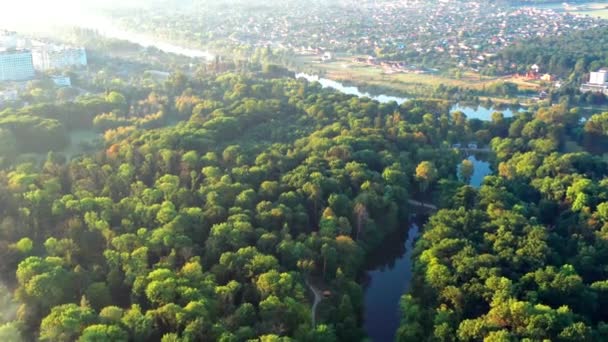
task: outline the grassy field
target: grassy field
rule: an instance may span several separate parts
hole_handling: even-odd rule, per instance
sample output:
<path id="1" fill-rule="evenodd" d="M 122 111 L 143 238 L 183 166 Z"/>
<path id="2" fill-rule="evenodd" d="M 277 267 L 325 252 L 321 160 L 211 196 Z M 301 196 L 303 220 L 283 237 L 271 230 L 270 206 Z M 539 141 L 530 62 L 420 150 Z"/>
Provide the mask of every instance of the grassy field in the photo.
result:
<path id="1" fill-rule="evenodd" d="M 425 93 L 431 91 L 440 85 L 451 86 L 480 90 L 491 85 L 496 82 L 511 82 L 517 84 L 521 90 L 538 90 L 540 84 L 513 77 L 490 77 L 471 72 L 466 72 L 459 78 L 454 78 L 442 75 L 406 73 L 397 73 L 387 74 L 380 66 L 372 66 L 351 62 L 352 57 L 341 56 L 332 62 L 322 63 L 316 61 L 314 57 L 302 56 L 296 58 L 296 63 L 299 69 L 305 72 L 316 74 L 338 81 L 347 82 L 386 89 L 392 89 L 399 93 L 414 94 Z"/>
<path id="2" fill-rule="evenodd" d="M 606 8 L 602 8 L 601 9 L 597 9 L 581 11 L 570 12 L 576 14 L 587 15 L 592 17 L 596 17 L 604 19 L 608 19 L 608 9 Z"/>
<path id="3" fill-rule="evenodd" d="M 604 1 L 600 1 L 596 2 L 589 2 L 581 4 L 572 4 L 579 8 L 575 10 L 568 10 L 567 12 L 572 14 L 585 15 L 598 18 L 608 19 L 608 2 Z M 547 4 L 538 4 L 534 6 L 537 7 L 547 9 L 552 9 L 560 12 L 564 12 L 566 11 L 562 3 L 551 3 Z"/>
<path id="4" fill-rule="evenodd" d="M 591 17 L 601 18 L 604 19 L 608 19 L 608 3 L 604 1 L 605 2 L 592 2 L 582 5 L 580 10 L 570 11 L 568 13 L 583 15 L 587 15 Z"/>

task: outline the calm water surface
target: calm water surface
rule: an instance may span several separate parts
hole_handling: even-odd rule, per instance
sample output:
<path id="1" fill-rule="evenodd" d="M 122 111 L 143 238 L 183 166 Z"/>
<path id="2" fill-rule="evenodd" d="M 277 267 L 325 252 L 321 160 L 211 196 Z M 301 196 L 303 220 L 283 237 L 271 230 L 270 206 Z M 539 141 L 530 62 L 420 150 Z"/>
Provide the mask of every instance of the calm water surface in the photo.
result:
<path id="1" fill-rule="evenodd" d="M 473 163 L 474 167 L 474 171 L 469 184 L 473 187 L 478 188 L 480 187 L 483 180 L 486 176 L 491 174 L 492 172 L 490 168 L 490 163 L 486 161 L 477 159 L 478 158 L 473 155 L 466 158 Z"/>
<path id="2" fill-rule="evenodd" d="M 310 74 L 302 73 L 295 74 L 296 78 L 302 78 L 307 80 L 310 82 L 319 82 L 323 88 L 329 88 L 334 89 L 348 95 L 354 95 L 360 97 L 366 97 L 377 101 L 381 103 L 388 103 L 393 101 L 400 105 L 408 100 L 408 98 L 381 94 L 375 95 L 362 91 L 357 86 L 347 86 L 340 82 Z M 487 121 L 491 120 L 491 114 L 496 111 L 502 112 L 505 117 L 510 117 L 514 115 L 513 111 L 509 109 L 503 110 L 478 106 L 477 107 L 463 106 L 456 104 L 451 109 L 451 111 L 461 111 L 466 114 L 469 119 L 473 119 L 474 118 Z"/>
<path id="3" fill-rule="evenodd" d="M 393 341 L 400 322 L 399 302 L 402 295 L 408 291 L 411 283 L 412 273 L 412 253 L 414 243 L 420 232 L 417 222 L 410 222 L 407 231 L 399 231 L 389 235 L 383 243 L 382 248 L 369 256 L 367 278 L 368 282 L 365 288 L 364 304 L 365 308 L 364 315 L 364 328 L 371 339 L 378 342 Z"/>
<path id="4" fill-rule="evenodd" d="M 369 256 L 368 260 L 364 298 L 364 329 L 373 342 L 386 342 L 393 341 L 400 322 L 399 304 L 401 296 L 409 291 L 411 283 L 413 262 L 412 257 L 413 248 L 415 241 L 420 235 L 420 227 L 426 223 L 427 217 L 420 217 L 408 223 L 408 227 L 387 236 L 381 247 Z M 480 186 L 485 176 L 491 174 L 490 163 L 471 156 L 467 158 L 474 163 L 474 173 L 469 184 L 476 188 Z"/>

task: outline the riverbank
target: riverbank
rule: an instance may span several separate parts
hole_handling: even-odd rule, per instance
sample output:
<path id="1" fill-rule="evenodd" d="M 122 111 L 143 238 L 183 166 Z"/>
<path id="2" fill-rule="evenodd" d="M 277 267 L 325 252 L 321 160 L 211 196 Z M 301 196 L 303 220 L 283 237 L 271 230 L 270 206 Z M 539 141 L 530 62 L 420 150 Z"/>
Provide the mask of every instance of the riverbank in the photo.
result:
<path id="1" fill-rule="evenodd" d="M 451 77 L 436 72 L 420 74 L 418 73 L 388 72 L 382 67 L 353 62 L 353 58 L 362 57 L 348 54 L 341 54 L 332 61 L 320 63 L 317 56 L 296 55 L 289 58 L 285 65 L 290 65 L 290 69 L 319 75 L 339 82 L 352 84 L 358 87 L 364 87 L 371 92 L 396 95 L 408 97 L 431 97 L 438 87 L 455 87 L 476 92 L 482 92 L 499 84 L 507 82 L 515 84 L 521 92 L 537 92 L 541 85 L 536 82 L 530 82 L 522 78 L 506 77 L 494 77 L 486 76 L 470 71 L 459 73 L 459 77 Z M 141 33 L 120 29 L 107 19 L 95 17 L 79 24 L 82 27 L 96 30 L 101 36 L 126 41 L 146 48 L 153 47 L 164 52 L 202 60 L 209 62 L 214 61 L 216 56 L 231 56 L 229 51 L 212 51 L 204 47 L 197 48 L 192 45 L 176 43 L 168 40 Z M 471 97 L 467 95 L 468 100 L 489 101 L 506 105 L 517 105 L 520 101 L 516 98 L 511 98 L 500 96 L 478 94 Z"/>
<path id="2" fill-rule="evenodd" d="M 436 70 L 427 69 L 425 73 L 407 72 L 393 72 L 381 66 L 355 62 L 355 57 L 361 59 L 366 56 L 358 56 L 344 53 L 337 54 L 333 60 L 321 63 L 318 56 L 293 55 L 284 60 L 280 64 L 292 70 L 318 75 L 338 82 L 355 86 L 371 93 L 410 98 L 455 99 L 461 103 L 472 104 L 483 103 L 487 108 L 495 105 L 515 107 L 523 101 L 528 103 L 531 95 L 536 94 L 542 85 L 539 81 L 529 81 L 523 78 L 507 76 L 503 77 L 489 77 L 470 71 L 454 71 L 459 75 L 455 76 L 446 75 L 447 71 L 441 73 Z M 146 48 L 152 47 L 166 53 L 184 56 L 210 63 L 218 56 L 222 59 L 244 61 L 245 57 L 231 56 L 232 52 L 225 49 L 216 49 L 183 42 L 176 42 L 169 39 L 132 31 L 119 29 L 112 21 L 106 18 L 94 17 L 82 22 L 77 26 L 94 30 L 103 37 L 126 41 Z M 496 89 L 502 89 L 505 83 L 515 84 L 522 98 L 518 98 L 514 96 L 492 95 Z"/>
<path id="3" fill-rule="evenodd" d="M 462 72 L 459 77 L 451 77 L 435 72 L 428 71 L 424 73 L 408 72 L 394 72 L 377 65 L 353 62 L 353 58 L 364 57 L 341 54 L 330 61 L 320 62 L 317 56 L 297 56 L 293 58 L 296 69 L 307 73 L 319 74 L 331 79 L 342 82 L 348 81 L 367 88 L 377 88 L 385 91 L 391 89 L 398 93 L 411 96 L 427 95 L 432 93 L 440 86 L 460 88 L 479 92 L 505 82 L 513 83 L 523 92 L 537 92 L 541 87 L 541 82 L 534 82 L 521 78 L 510 76 L 496 77 L 485 76 L 471 71 Z M 494 101 L 515 101 L 517 100 L 494 96 L 489 96 Z"/>
<path id="4" fill-rule="evenodd" d="M 330 88 L 346 94 L 361 97 L 367 97 L 382 103 L 396 102 L 397 104 L 401 104 L 411 99 L 410 98 L 383 94 L 382 93 L 374 94 L 362 90 L 355 86 L 346 85 L 340 82 L 315 75 L 306 74 L 304 73 L 298 73 L 294 77 L 306 79 L 310 82 L 319 82 L 323 88 Z M 516 105 L 513 109 L 505 108 L 484 107 L 479 105 L 468 106 L 463 104 L 457 103 L 450 107 L 450 111 L 461 111 L 470 119 L 478 119 L 486 121 L 490 120 L 493 112 L 498 111 L 502 112 L 505 117 L 511 117 L 517 112 L 522 110 L 520 106 Z"/>

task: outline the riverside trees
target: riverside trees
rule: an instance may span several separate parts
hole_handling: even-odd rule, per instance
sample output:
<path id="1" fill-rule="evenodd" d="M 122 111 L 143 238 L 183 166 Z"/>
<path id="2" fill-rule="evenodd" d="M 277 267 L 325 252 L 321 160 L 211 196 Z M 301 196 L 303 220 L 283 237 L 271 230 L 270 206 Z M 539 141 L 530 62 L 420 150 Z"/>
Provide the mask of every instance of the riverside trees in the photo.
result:
<path id="1" fill-rule="evenodd" d="M 488 177 L 478 191 L 468 187 L 456 192 L 451 199 L 445 201 L 445 208 L 432 217 L 416 247 L 414 291 L 402 299 L 402 324 L 397 337 L 399 341 L 429 340 L 450 341 L 554 340 L 559 341 L 598 341 L 607 339 L 606 314 L 602 307 L 605 297 L 607 243 L 605 211 L 608 189 L 605 179 L 608 167 L 604 159 L 587 152 L 564 153 L 561 148 L 565 141 L 590 142 L 588 135 L 595 136 L 594 152 L 606 152 L 601 123 L 606 114 L 598 114 L 585 123 L 577 123 L 576 112 L 554 107 L 540 110 L 534 115 L 524 113 L 506 121 L 509 126 L 508 132 L 494 138 L 491 145 L 496 155 L 498 175 Z M 463 201 L 462 193 L 466 190 L 468 200 Z"/>

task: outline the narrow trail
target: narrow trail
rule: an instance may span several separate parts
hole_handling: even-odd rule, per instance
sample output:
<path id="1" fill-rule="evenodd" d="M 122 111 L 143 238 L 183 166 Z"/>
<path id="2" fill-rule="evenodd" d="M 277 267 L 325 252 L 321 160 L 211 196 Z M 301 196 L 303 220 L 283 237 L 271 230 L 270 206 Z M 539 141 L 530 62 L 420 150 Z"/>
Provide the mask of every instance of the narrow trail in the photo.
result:
<path id="1" fill-rule="evenodd" d="M 311 316 L 312 324 L 313 328 L 316 327 L 316 310 L 318 305 L 322 300 L 323 298 L 321 292 L 310 283 L 308 279 L 305 282 L 306 284 L 313 293 L 314 295 L 314 299 L 313 304 L 311 310 Z"/>

